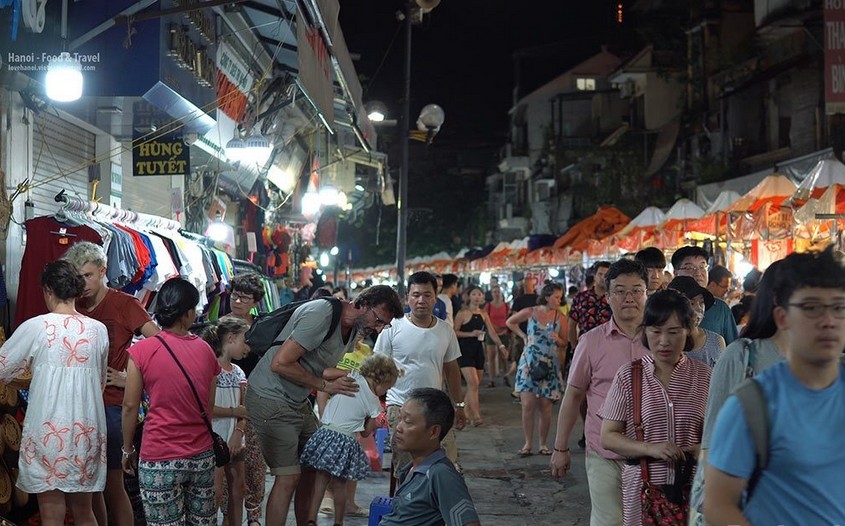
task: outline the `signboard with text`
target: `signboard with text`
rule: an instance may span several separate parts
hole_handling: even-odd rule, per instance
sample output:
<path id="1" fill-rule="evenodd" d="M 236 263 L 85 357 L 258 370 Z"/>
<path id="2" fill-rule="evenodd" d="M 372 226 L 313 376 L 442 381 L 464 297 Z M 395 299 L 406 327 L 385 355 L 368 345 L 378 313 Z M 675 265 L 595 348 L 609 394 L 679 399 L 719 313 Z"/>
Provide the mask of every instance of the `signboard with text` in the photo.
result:
<path id="1" fill-rule="evenodd" d="M 824 0 L 824 32 L 825 102 L 827 114 L 845 113 L 845 0 Z"/>
<path id="2" fill-rule="evenodd" d="M 133 166 L 133 176 L 185 175 L 190 173 L 190 156 L 189 147 L 185 145 L 181 137 L 169 135 L 155 137 L 145 140 L 137 137 L 133 142 L 132 158 Z"/>
<path id="3" fill-rule="evenodd" d="M 330 55 L 324 39 L 317 28 L 309 25 L 303 16 L 298 15 L 297 26 L 297 41 L 299 76 L 302 86 L 316 108 L 323 116 L 326 122 L 333 126 L 334 120 L 334 90 Z"/>

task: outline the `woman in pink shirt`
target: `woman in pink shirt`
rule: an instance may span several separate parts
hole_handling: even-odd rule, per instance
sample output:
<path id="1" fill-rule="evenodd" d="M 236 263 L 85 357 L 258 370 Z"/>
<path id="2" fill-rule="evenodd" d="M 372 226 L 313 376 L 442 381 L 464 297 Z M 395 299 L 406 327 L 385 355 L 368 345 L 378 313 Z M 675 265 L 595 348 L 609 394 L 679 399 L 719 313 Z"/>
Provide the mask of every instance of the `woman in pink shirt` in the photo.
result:
<path id="1" fill-rule="evenodd" d="M 495 284 L 490 290 L 493 299 L 485 305 L 485 309 L 504 347 L 499 347 L 490 335 L 486 336 L 486 352 L 488 368 L 489 382 L 488 387 L 495 387 L 495 380 L 499 373 L 500 367 L 497 351 L 501 353 L 503 377 L 504 384 L 509 387 L 510 383 L 507 374 L 506 368 L 510 350 L 510 334 L 506 324 L 510 307 L 503 299 L 500 287 Z"/>
<path id="2" fill-rule="evenodd" d="M 688 358 L 685 352 L 695 344 L 691 336 L 694 312 L 688 299 L 675 289 L 657 291 L 647 300 L 643 318 L 643 342 L 651 352 L 643 358 L 622 366 L 617 373 L 599 415 L 603 420 L 601 431 L 601 446 L 631 460 L 622 469 L 623 526 L 637 526 L 643 524 L 640 498 L 643 487 L 643 471 L 653 486 L 663 489 L 669 499 L 674 499 L 688 510 L 689 489 L 701 440 L 711 370 L 705 363 Z M 641 405 L 642 439 L 638 438 L 635 426 L 633 374 L 638 374 L 634 364 L 638 364 L 641 377 Z M 686 519 L 662 523 L 685 525 Z"/>
<path id="3" fill-rule="evenodd" d="M 221 369 L 212 348 L 202 339 L 188 332 L 195 320 L 199 293 L 190 282 L 176 277 L 165 283 L 157 296 L 155 316 L 163 331 L 155 337 L 142 340 L 130 348 L 123 408 L 123 434 L 122 461 L 124 472 L 133 473 L 137 458 L 133 442 L 142 390 L 146 389 L 150 399 L 150 409 L 146 418 L 137 469 L 142 500 L 148 525 L 174 524 L 215 525 L 214 476 L 215 461 L 210 433 L 203 417 L 212 414 L 215 397 L 216 378 Z M 190 384 L 194 387 L 204 407 L 200 410 Z"/>

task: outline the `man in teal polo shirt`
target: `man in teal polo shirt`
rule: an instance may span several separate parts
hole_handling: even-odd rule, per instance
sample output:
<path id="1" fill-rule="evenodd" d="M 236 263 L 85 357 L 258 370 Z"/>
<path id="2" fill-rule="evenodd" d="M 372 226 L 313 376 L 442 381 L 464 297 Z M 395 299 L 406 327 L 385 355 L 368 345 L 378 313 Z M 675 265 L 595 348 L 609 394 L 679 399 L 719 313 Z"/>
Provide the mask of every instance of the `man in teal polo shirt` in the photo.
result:
<path id="1" fill-rule="evenodd" d="M 448 459 L 439 445 L 452 426 L 454 419 L 454 410 L 451 400 L 443 391 L 432 388 L 420 388 L 412 391 L 401 409 L 399 422 L 396 429 L 395 447 L 409 453 L 414 460 L 398 472 L 400 485 L 393 500 L 393 510 L 381 520 L 380 526 L 480 526 L 479 517 L 463 478 Z"/>

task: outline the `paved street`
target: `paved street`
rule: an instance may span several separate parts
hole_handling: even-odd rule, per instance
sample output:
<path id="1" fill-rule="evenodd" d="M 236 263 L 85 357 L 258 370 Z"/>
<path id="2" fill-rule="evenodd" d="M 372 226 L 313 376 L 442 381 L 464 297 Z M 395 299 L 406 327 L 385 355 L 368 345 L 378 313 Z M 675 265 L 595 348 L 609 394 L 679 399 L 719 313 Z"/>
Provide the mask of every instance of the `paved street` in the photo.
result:
<path id="1" fill-rule="evenodd" d="M 460 458 L 471 493 L 481 516 L 482 525 L 506 525 L 557 526 L 584 525 L 589 523 L 589 498 L 585 474 L 583 452 L 576 443 L 581 434 L 574 436 L 570 446 L 573 452 L 573 470 L 564 481 L 551 479 L 548 465 L 549 457 L 536 454 L 526 458 L 518 458 L 514 453 L 521 447 L 523 439 L 520 424 L 520 406 L 513 403 L 506 387 L 481 388 L 481 405 L 485 424 L 477 428 L 470 428 L 458 434 Z M 367 507 L 374 496 L 388 494 L 388 478 L 386 473 L 375 475 L 359 484 L 357 503 Z M 366 526 L 368 519 L 350 517 L 345 520 L 346 526 Z M 331 517 L 320 515 L 319 522 L 320 526 L 333 524 Z M 553 407 L 554 418 L 552 425 L 554 431 L 559 403 Z M 295 525 L 291 514 L 288 524 Z M 548 441 L 551 447 L 554 432 Z"/>

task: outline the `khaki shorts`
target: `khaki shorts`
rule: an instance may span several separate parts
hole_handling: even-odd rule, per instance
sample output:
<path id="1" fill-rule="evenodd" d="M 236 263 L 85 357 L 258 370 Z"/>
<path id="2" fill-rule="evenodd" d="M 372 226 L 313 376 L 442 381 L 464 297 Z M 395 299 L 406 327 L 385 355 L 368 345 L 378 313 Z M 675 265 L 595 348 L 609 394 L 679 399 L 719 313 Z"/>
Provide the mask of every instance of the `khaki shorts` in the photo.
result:
<path id="1" fill-rule="evenodd" d="M 285 402 L 261 397 L 248 389 L 245 399 L 245 404 L 249 412 L 249 418 L 254 430 L 261 451 L 272 475 L 278 476 L 293 475 L 301 472 L 299 456 L 306 442 L 318 429 L 318 421 L 308 400 L 296 408 Z"/>
<path id="2" fill-rule="evenodd" d="M 395 446 L 395 438 L 396 430 L 399 420 L 401 406 L 391 405 L 387 407 L 388 428 L 389 428 L 390 445 L 392 450 L 392 464 L 395 471 L 412 461 L 411 455 L 407 452 L 398 450 Z M 458 465 L 458 454 L 455 430 L 453 426 L 444 438 L 441 445 L 446 452 L 447 457 L 453 464 Z"/>

